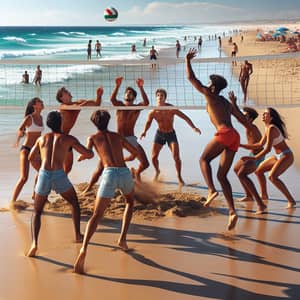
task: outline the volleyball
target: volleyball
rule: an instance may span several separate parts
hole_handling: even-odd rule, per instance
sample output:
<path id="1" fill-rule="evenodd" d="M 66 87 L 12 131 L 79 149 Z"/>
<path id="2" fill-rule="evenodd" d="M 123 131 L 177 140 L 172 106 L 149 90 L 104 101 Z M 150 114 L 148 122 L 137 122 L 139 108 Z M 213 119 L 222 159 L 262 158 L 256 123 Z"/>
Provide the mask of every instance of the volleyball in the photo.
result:
<path id="1" fill-rule="evenodd" d="M 104 17 L 106 21 L 111 22 L 115 21 L 118 17 L 118 12 L 115 8 L 111 7 L 109 7 L 104 10 Z"/>

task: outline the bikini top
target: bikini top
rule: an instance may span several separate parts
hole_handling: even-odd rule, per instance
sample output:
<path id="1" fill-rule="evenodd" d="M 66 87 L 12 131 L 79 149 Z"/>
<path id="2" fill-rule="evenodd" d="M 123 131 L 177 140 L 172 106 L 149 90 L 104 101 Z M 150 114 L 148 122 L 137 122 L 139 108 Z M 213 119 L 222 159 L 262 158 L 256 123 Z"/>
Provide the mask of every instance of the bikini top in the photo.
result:
<path id="1" fill-rule="evenodd" d="M 44 130 L 44 126 L 40 126 L 34 123 L 34 119 L 33 119 L 32 115 L 30 115 L 31 119 L 31 121 L 32 121 L 30 126 L 28 127 L 27 128 L 27 132 L 42 132 Z"/>
<path id="2" fill-rule="evenodd" d="M 277 145 L 283 141 L 285 140 L 285 139 L 278 127 L 277 127 L 274 125 L 271 126 L 275 128 L 276 128 L 279 133 L 279 135 L 275 138 L 274 138 L 272 142 L 272 146 L 276 146 Z"/>

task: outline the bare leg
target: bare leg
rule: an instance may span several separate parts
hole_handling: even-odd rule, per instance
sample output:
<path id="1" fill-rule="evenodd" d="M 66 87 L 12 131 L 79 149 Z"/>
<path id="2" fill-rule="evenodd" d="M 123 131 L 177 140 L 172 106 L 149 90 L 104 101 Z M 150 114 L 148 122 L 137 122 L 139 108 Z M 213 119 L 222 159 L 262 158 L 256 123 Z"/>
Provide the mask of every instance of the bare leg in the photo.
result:
<path id="1" fill-rule="evenodd" d="M 80 209 L 76 193 L 73 186 L 69 189 L 69 190 L 63 193 L 61 193 L 61 196 L 71 205 L 72 209 L 72 217 L 74 226 L 75 238 L 75 242 L 80 243 L 78 242 L 82 242 L 83 236 L 80 231 Z"/>
<path id="2" fill-rule="evenodd" d="M 169 146 L 170 149 L 172 153 L 174 161 L 175 161 L 175 165 L 177 174 L 178 182 L 179 180 L 179 185 L 183 185 L 185 184 L 182 178 L 181 171 L 182 162 L 181 161 L 179 151 L 179 144 L 177 143 L 171 143 Z"/>
<path id="3" fill-rule="evenodd" d="M 80 274 L 84 273 L 84 266 L 86 255 L 88 244 L 92 236 L 96 230 L 100 219 L 103 217 L 105 210 L 108 204 L 109 204 L 110 198 L 100 198 L 96 197 L 94 212 L 88 223 L 85 231 L 83 243 L 78 256 L 74 265 L 74 270 L 75 272 Z"/>
<path id="4" fill-rule="evenodd" d="M 34 209 L 33 228 L 33 239 L 31 247 L 27 254 L 28 257 L 33 257 L 35 256 L 38 249 L 38 241 L 39 233 L 41 225 L 41 215 L 43 211 L 44 206 L 47 200 L 47 196 L 43 196 L 36 194 L 34 204 Z"/>
<path id="5" fill-rule="evenodd" d="M 231 185 L 227 178 L 227 174 L 232 164 L 232 163 L 235 153 L 234 151 L 225 148 L 221 155 L 219 168 L 218 170 L 217 177 L 222 187 L 223 193 L 227 202 L 229 209 L 229 220 L 227 228 L 229 230 L 235 229 L 234 228 L 238 219 L 238 217 L 235 210 L 234 203 L 232 195 L 232 190 Z"/>
<path id="6" fill-rule="evenodd" d="M 241 166 L 238 171 L 237 174 L 242 184 L 245 188 L 245 190 L 249 193 L 252 200 L 255 199 L 257 203 L 258 208 L 257 213 L 263 213 L 266 208 L 266 206 L 263 202 L 258 193 L 252 181 L 248 176 L 250 174 L 254 172 L 256 168 L 256 166 L 254 162 L 250 160 L 249 161 L 243 162 L 242 162 Z"/>
<path id="7" fill-rule="evenodd" d="M 208 207 L 213 200 L 218 196 L 218 193 L 215 187 L 212 177 L 212 172 L 210 164 L 211 161 L 219 155 L 224 150 L 224 146 L 220 144 L 216 141 L 213 139 L 205 148 L 201 156 L 200 161 L 200 167 L 204 178 L 208 187 L 208 194 L 207 199 L 204 205 L 204 206 Z"/>
<path id="8" fill-rule="evenodd" d="M 97 167 L 92 176 L 88 185 L 84 190 L 82 193 L 83 194 L 84 194 L 91 190 L 94 185 L 99 179 L 99 178 L 102 174 L 103 170 L 103 165 L 100 159 L 97 166 Z"/>
<path id="9" fill-rule="evenodd" d="M 269 175 L 269 178 L 272 183 L 280 190 L 287 199 L 288 200 L 288 204 L 287 208 L 292 208 L 296 206 L 296 202 L 286 186 L 279 178 L 279 176 L 287 170 L 292 164 L 294 160 L 293 154 L 289 153 L 278 160 L 274 165 Z"/>
<path id="10" fill-rule="evenodd" d="M 272 156 L 261 163 L 256 170 L 255 173 L 258 179 L 261 190 L 261 199 L 264 200 L 268 200 L 267 186 L 266 179 L 264 175 L 264 173 L 270 171 L 275 163 L 276 163 L 276 160 L 274 156 Z"/>
<path id="11" fill-rule="evenodd" d="M 25 149 L 24 149 L 20 151 L 20 177 L 14 189 L 12 199 L 11 201 L 14 202 L 16 201 L 23 187 L 27 181 L 28 180 L 29 168 L 29 161 L 28 159 L 29 151 Z"/>
<path id="12" fill-rule="evenodd" d="M 126 195 L 125 194 L 126 201 L 126 205 L 125 210 L 123 216 L 121 233 L 118 242 L 118 244 L 121 249 L 125 251 L 128 251 L 128 247 L 126 239 L 128 230 L 132 217 L 133 212 L 134 196 L 134 192 L 130 193 L 132 194 Z"/>
<path id="13" fill-rule="evenodd" d="M 141 181 L 141 173 L 146 169 L 149 167 L 149 163 L 145 152 L 143 148 L 142 148 L 139 144 L 137 148 L 141 155 L 143 156 L 146 163 L 144 164 L 140 164 L 138 168 L 136 169 L 134 173 L 135 173 L 135 179 L 136 177 L 137 181 Z"/>
<path id="14" fill-rule="evenodd" d="M 161 150 L 163 146 L 163 145 L 157 143 L 153 143 L 152 150 L 152 162 L 155 169 L 156 174 L 155 175 L 154 180 L 157 181 L 160 173 L 158 157 Z"/>

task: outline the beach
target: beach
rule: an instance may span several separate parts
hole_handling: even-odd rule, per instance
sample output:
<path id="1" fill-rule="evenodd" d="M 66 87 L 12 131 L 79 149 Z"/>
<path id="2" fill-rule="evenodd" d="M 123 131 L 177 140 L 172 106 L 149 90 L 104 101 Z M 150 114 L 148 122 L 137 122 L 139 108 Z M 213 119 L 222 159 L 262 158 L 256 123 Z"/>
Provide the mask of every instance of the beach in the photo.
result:
<path id="1" fill-rule="evenodd" d="M 228 211 L 222 192 L 210 208 L 202 207 L 208 192 L 198 164 L 200 155 L 215 131 L 205 110 L 188 110 L 184 111 L 203 132 L 198 136 L 183 120 L 175 119 L 175 128 L 178 137 L 183 164 L 182 174 L 187 186 L 180 188 L 177 181 L 174 163 L 167 146 L 161 151 L 160 160 L 162 173 L 158 183 L 152 183 L 154 171 L 152 166 L 143 173 L 144 186 L 137 186 L 137 198 L 132 225 L 129 230 L 128 241 L 131 251 L 125 253 L 116 246 L 124 204 L 122 197 L 118 194 L 107 211 L 104 219 L 92 239 L 87 256 L 86 275 L 80 276 L 73 273 L 72 268 L 81 245 L 72 242 L 73 234 L 69 206 L 54 193 L 50 195 L 42 226 L 38 256 L 32 260 L 24 256 L 31 242 L 30 229 L 32 210 L 31 196 L 34 176 L 33 170 L 20 196 L 29 206 L 24 210 L 11 211 L 7 209 L 11 194 L 17 179 L 19 166 L 18 149 L 11 148 L 15 138 L 14 123 L 16 129 L 23 116 L 22 110 L 6 110 L 0 111 L 0 120 L 11 116 L 13 124 L 2 124 L 7 127 L 6 133 L 0 136 L 2 146 L 0 150 L 1 167 L 0 178 L 1 183 L 0 198 L 2 209 L 0 216 L 2 236 L 9 237 L 1 249 L 2 269 L 0 273 L 0 299 L 74 299 L 96 299 L 103 297 L 110 299 L 210 299 L 296 299 L 299 294 L 299 241 L 297 228 L 300 216 L 298 209 L 286 210 L 286 199 L 269 183 L 268 215 L 255 216 L 256 204 L 250 203 L 246 204 L 238 201 L 244 194 L 237 177 L 231 168 L 229 174 L 239 218 L 236 230 L 229 234 L 226 229 Z M 300 146 L 297 130 L 300 107 L 292 106 L 278 109 L 285 118 L 290 138 L 288 142 L 295 155 L 295 162 L 282 177 L 298 202 L 300 198 L 299 182 L 300 156 L 296 151 Z M 92 212 L 96 189 L 87 196 L 80 195 L 97 164 L 97 156 L 88 161 L 75 162 L 70 177 L 78 193 L 83 214 L 81 228 L 85 229 L 86 223 Z M 239 45 L 239 56 L 270 54 L 278 53 L 277 44 L 268 43 L 260 44 L 253 42 L 254 32 L 245 33 L 243 44 Z M 83 110 L 71 132 L 83 143 L 95 129 L 89 120 L 91 110 Z M 262 71 L 268 73 L 272 65 L 265 64 L 263 71 L 254 63 L 254 71 L 248 88 L 252 106 L 259 102 L 258 110 L 261 115 L 266 104 L 260 101 L 261 94 L 253 86 Z M 152 125 L 145 138 L 139 141 L 150 159 L 151 147 L 157 125 Z M 161 66 L 159 72 L 164 72 L 163 61 L 175 55 L 175 48 L 161 50 L 159 60 Z M 143 110 L 135 127 L 137 137 L 143 130 L 148 111 Z M 241 140 L 245 141 L 245 128 L 234 119 L 233 123 L 241 135 Z M 116 121 L 113 110 L 109 128 L 115 131 Z M 248 152 L 241 149 L 236 155 L 234 163 Z M 214 178 L 218 164 L 218 160 L 212 163 Z M 260 117 L 255 123 L 264 131 L 263 124 Z M 231 48 L 224 45 L 224 53 L 230 54 Z M 289 70 L 284 63 L 281 70 L 287 74 Z M 240 68 L 236 68 L 232 73 L 237 77 Z M 46 108 L 42 115 L 46 116 L 51 108 Z M 12 286 L 9 282 L 17 282 L 18 289 Z M 298 80 L 300 70 L 293 76 Z M 185 51 L 181 51 L 180 58 L 184 57 Z M 137 162 L 127 164 L 135 167 Z M 267 80 L 261 84 L 267 86 Z M 218 182 L 216 187 L 221 192 Z M 214 51 L 218 53 L 217 46 Z"/>

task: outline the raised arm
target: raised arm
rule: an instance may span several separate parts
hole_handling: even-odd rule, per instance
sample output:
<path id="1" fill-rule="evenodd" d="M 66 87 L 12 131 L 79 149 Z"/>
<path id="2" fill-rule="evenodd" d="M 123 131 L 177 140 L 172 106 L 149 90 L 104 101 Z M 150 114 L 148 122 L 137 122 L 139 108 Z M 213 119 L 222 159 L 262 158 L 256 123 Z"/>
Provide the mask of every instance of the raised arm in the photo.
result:
<path id="1" fill-rule="evenodd" d="M 175 109 L 174 114 L 186 121 L 188 124 L 194 131 L 199 133 L 200 134 L 201 134 L 201 130 L 195 126 L 191 119 L 186 115 L 182 112 L 178 110 L 176 110 Z"/>
<path id="2" fill-rule="evenodd" d="M 123 103 L 120 101 L 116 99 L 118 92 L 123 80 L 123 77 L 117 77 L 115 80 L 115 87 L 111 95 L 110 99 L 111 103 L 115 106 L 123 106 Z"/>
<path id="3" fill-rule="evenodd" d="M 186 72 L 187 78 L 196 89 L 203 94 L 206 95 L 209 93 L 208 88 L 201 83 L 200 80 L 197 79 L 192 68 L 191 64 L 191 60 L 196 56 L 197 52 L 197 50 L 193 48 L 191 49 L 190 49 L 186 55 L 186 60 L 185 58 L 186 66 Z"/>
<path id="4" fill-rule="evenodd" d="M 248 128 L 253 125 L 251 123 L 248 119 L 247 119 L 245 115 L 241 112 L 237 104 L 237 98 L 234 93 L 233 91 L 230 91 L 228 95 L 232 105 L 232 113 L 235 117 L 244 127 Z"/>
<path id="5" fill-rule="evenodd" d="M 80 100 L 78 101 L 80 106 L 100 106 L 102 101 L 103 89 L 103 87 L 98 87 L 96 91 L 96 99 L 94 100 Z"/>
<path id="6" fill-rule="evenodd" d="M 147 95 L 145 91 L 143 86 L 144 84 L 144 79 L 140 78 L 139 77 L 136 81 L 136 83 L 138 87 L 140 90 L 143 101 L 137 104 L 140 106 L 148 106 L 149 104 L 149 100 Z"/>
<path id="7" fill-rule="evenodd" d="M 154 116 L 154 111 L 151 111 L 148 116 L 144 129 L 143 133 L 140 135 L 140 139 L 141 139 L 146 136 L 146 133 L 151 126 Z"/>

